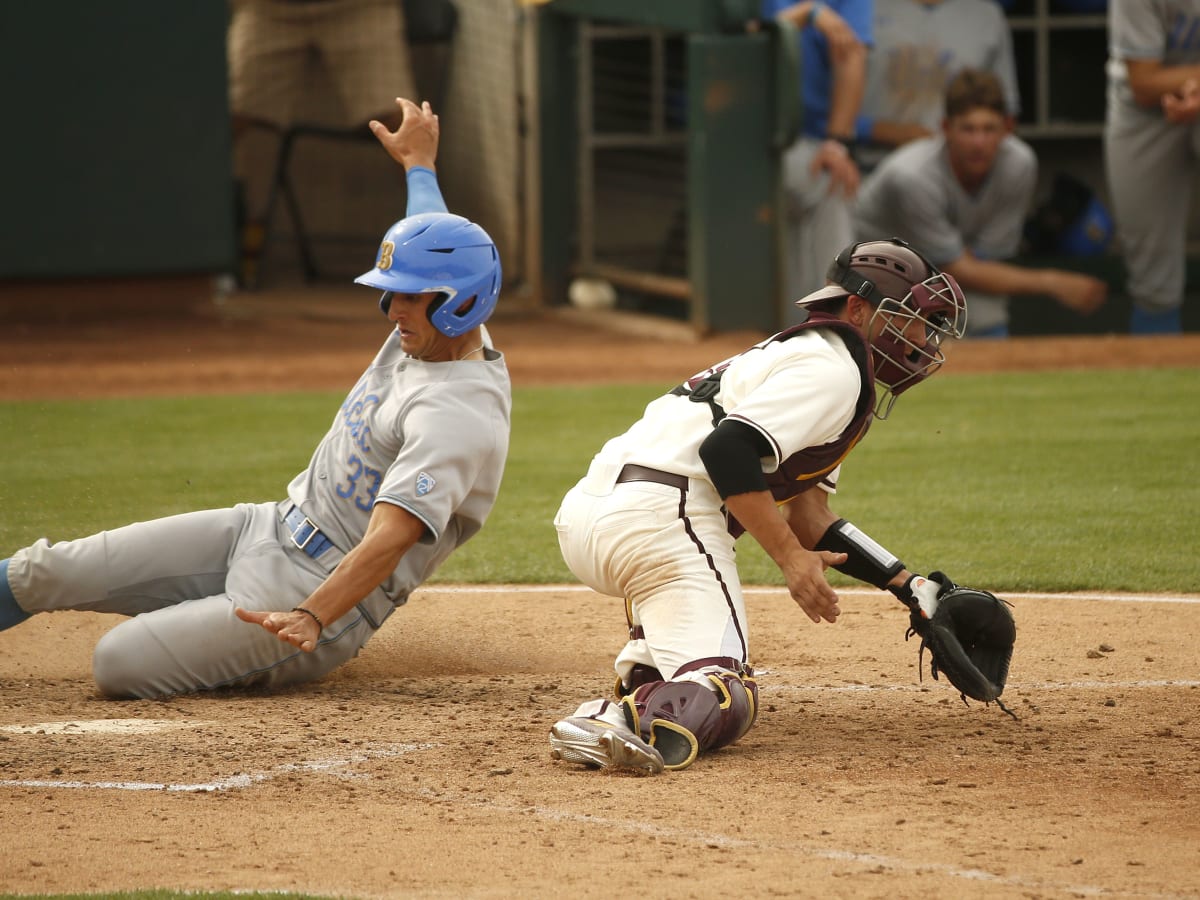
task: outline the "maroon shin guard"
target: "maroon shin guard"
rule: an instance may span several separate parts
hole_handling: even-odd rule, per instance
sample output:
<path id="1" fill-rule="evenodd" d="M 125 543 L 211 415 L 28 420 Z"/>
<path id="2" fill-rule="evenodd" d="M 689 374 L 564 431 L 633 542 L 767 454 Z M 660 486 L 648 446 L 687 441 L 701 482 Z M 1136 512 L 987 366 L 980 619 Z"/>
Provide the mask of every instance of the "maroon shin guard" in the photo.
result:
<path id="1" fill-rule="evenodd" d="M 665 681 L 644 683 L 622 699 L 629 726 L 662 753 L 668 769 L 681 769 L 691 764 L 700 752 L 728 745 L 742 737 L 754 723 L 757 713 L 757 685 L 753 678 L 725 671 L 706 675 L 704 681 Z"/>

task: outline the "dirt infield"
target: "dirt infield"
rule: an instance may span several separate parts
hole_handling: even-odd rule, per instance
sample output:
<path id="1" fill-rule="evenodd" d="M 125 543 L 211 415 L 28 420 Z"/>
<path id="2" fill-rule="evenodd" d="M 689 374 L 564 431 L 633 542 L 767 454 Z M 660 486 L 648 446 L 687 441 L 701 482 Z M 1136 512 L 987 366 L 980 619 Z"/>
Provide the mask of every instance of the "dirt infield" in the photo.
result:
<path id="1" fill-rule="evenodd" d="M 1018 721 L 993 706 L 964 705 L 947 685 L 918 677 L 917 654 L 895 602 L 876 592 L 846 592 L 840 624 L 813 626 L 776 590 L 752 589 L 748 598 L 762 702 L 759 723 L 741 742 L 679 773 L 648 779 L 598 774 L 551 762 L 545 736 L 552 721 L 610 687 L 606 673 L 623 639 L 621 602 L 572 586 L 499 586 L 422 588 L 353 662 L 318 684 L 275 696 L 237 694 L 118 703 L 97 698 L 90 677 L 90 651 L 113 617 L 70 613 L 36 617 L 0 638 L 0 892 L 81 892 L 144 888 L 305 891 L 351 897 L 1087 897 L 1200 897 L 1200 674 L 1194 636 L 1200 632 L 1200 596 L 1016 595 L 1020 647 L 1005 696 Z M 302 302 L 274 295 L 239 298 L 199 316 L 107 323 L 95 320 L 6 326 L 0 336 L 0 398 L 346 388 L 382 339 L 380 318 L 340 297 L 310 294 Z M 683 342 L 600 330 L 569 319 L 511 315 L 491 328 L 518 385 L 608 379 L 673 381 L 743 347 L 752 334 Z M 1048 339 L 959 346 L 948 371 L 1124 365 L 1200 365 L 1200 339 Z"/>
<path id="2" fill-rule="evenodd" d="M 42 397 L 342 389 L 352 384 L 383 338 L 387 325 L 359 288 L 237 295 L 188 315 L 176 316 L 159 303 L 155 315 L 106 319 L 101 305 L 78 300 L 78 308 L 60 312 L 56 320 L 10 321 L 0 313 L 0 400 Z M 618 319 L 621 329 L 595 325 L 613 319 L 512 313 L 496 317 L 489 325 L 497 345 L 505 349 L 514 384 L 661 381 L 668 386 L 765 336 L 747 331 L 691 340 L 681 328 L 648 326 L 646 320 Z M 964 342 L 950 348 L 946 374 L 982 371 L 1154 366 L 1200 366 L 1200 333 L 1185 336 L 1135 339 L 1120 336 L 1036 338 Z M 53 307 L 51 296 L 38 302 Z"/>

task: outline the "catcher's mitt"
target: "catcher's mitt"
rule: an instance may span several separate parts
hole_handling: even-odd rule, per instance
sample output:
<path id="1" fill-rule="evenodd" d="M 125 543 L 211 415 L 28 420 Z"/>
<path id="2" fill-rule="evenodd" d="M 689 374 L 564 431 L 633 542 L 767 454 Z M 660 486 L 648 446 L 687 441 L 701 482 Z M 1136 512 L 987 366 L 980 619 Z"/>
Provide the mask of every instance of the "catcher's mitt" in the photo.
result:
<path id="1" fill-rule="evenodd" d="M 910 626 L 905 639 L 916 633 L 921 639 L 919 657 L 922 661 L 926 647 L 931 653 L 931 673 L 936 680 L 942 673 L 960 693 L 965 703 L 968 696 L 984 703 L 994 702 L 1010 716 L 1016 717 L 999 699 L 1005 686 L 1016 635 L 1015 622 L 1006 602 L 989 592 L 956 585 L 941 572 L 933 572 L 927 578 L 939 584 L 935 603 L 910 603 Z M 933 605 L 932 616 L 927 610 Z"/>

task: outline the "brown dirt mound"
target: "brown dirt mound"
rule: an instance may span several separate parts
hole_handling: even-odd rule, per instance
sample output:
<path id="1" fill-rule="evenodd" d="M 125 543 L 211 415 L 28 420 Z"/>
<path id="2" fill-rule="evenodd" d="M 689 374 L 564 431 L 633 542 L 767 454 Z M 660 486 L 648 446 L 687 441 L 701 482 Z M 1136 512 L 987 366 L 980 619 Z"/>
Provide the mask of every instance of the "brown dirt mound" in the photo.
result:
<path id="1" fill-rule="evenodd" d="M 358 290 L 339 288 L 241 294 L 173 316 L 144 315 L 105 320 L 92 308 L 66 318 L 6 322 L 0 333 L 0 399 L 78 396 L 339 389 L 351 385 L 382 340 L 388 325 Z M 557 313 L 500 315 L 489 326 L 496 344 L 506 352 L 514 384 L 656 381 L 671 384 L 741 350 L 765 335 L 746 331 L 696 339 L 683 328 L 615 314 L 591 316 L 564 309 Z M 950 348 L 945 374 L 980 371 L 1200 365 L 1200 335 L 1148 338 L 1113 335 L 1098 337 L 1017 338 L 1004 341 L 965 341 Z"/>

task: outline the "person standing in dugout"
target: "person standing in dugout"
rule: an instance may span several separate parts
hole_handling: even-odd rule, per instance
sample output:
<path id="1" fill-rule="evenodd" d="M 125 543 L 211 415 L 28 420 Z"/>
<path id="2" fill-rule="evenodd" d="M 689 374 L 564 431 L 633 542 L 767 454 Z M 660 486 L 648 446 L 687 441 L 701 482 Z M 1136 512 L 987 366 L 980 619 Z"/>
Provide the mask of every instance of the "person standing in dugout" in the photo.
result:
<path id="1" fill-rule="evenodd" d="M 796 301 L 806 319 L 687 380 L 650 404 L 630 430 L 608 441 L 593 459 L 587 473 L 566 495 L 554 520 L 564 561 L 584 584 L 602 594 L 624 598 L 630 638 L 616 660 L 617 683 L 613 699 L 592 699 L 550 728 L 552 758 L 649 775 L 686 768 L 702 753 L 733 743 L 750 730 L 758 710 L 758 691 L 750 663 L 749 629 L 734 553 L 735 538 L 747 531 L 779 566 L 791 597 L 814 623 L 838 621 L 839 598 L 824 576 L 828 566 L 892 593 L 909 608 L 913 629 L 925 639 L 939 603 L 953 593 L 965 594 L 996 627 L 998 647 L 958 647 L 943 668 L 953 684 L 978 699 L 995 700 L 1004 685 L 1014 632 L 1005 605 L 991 594 L 960 588 L 939 572 L 922 577 L 829 507 L 843 459 L 864 436 L 873 418 L 886 419 L 899 395 L 928 377 L 944 363 L 941 342 L 964 333 L 966 310 L 959 285 L 906 243 L 894 238 L 845 246 L 828 269 L 826 286 Z M 986 678 L 958 678 L 949 671 L 973 672 L 986 669 Z"/>
<path id="2" fill-rule="evenodd" d="M 484 324 L 495 309 L 501 286 L 501 266 L 494 243 L 481 227 L 447 211 L 434 171 L 440 124 L 429 105 L 396 99 L 403 118 L 395 132 L 375 120 L 370 127 L 389 155 L 405 168 L 408 190 L 407 214 L 384 234 L 374 267 L 355 281 L 383 291 L 379 306 L 393 326 L 378 353 L 335 414 L 308 467 L 289 483 L 284 500 L 196 512 L 131 525 L 58 544 L 43 538 L 0 562 L 0 631 L 15 626 L 33 614 L 58 610 L 89 610 L 130 616 L 102 637 L 94 651 L 93 674 L 100 691 L 115 698 L 150 698 L 225 687 L 277 688 L 318 679 L 355 656 L 393 611 L 456 549 L 481 529 L 496 499 L 507 455 L 512 388 L 503 355 L 493 348 Z"/>

